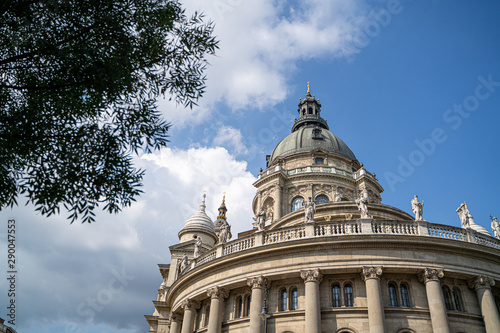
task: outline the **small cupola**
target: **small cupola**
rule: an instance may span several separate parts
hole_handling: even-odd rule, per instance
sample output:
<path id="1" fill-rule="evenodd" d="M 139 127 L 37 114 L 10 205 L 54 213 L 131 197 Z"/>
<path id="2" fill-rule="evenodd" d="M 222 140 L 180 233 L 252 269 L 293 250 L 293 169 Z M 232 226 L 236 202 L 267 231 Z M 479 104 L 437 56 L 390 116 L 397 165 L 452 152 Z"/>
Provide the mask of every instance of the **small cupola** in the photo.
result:
<path id="1" fill-rule="evenodd" d="M 306 97 L 299 102 L 298 107 L 299 118 L 295 120 L 295 122 L 292 128 L 292 132 L 296 131 L 297 129 L 301 127 L 309 124 L 313 124 L 319 127 L 324 128 L 328 130 L 329 128 L 326 121 L 320 116 L 321 110 L 321 105 L 319 101 L 320 100 L 316 100 L 315 96 L 311 94 L 310 86 L 309 81 L 307 85 L 307 90 Z"/>
<path id="2" fill-rule="evenodd" d="M 203 244 L 213 247 L 217 239 L 216 236 L 213 222 L 212 221 L 205 211 L 206 207 L 205 202 L 206 194 L 203 195 L 202 203 L 200 204 L 198 212 L 191 216 L 186 222 L 183 228 L 178 235 L 181 244 L 182 243 L 196 239 L 199 237 L 201 237 Z"/>

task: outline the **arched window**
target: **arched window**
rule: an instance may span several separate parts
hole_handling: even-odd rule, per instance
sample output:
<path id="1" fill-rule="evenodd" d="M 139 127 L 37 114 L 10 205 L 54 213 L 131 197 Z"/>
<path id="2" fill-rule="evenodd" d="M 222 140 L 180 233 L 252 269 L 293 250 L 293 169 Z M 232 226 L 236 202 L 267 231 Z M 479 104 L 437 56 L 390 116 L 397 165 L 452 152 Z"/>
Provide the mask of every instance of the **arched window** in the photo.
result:
<path id="1" fill-rule="evenodd" d="M 323 195 L 320 195 L 316 197 L 315 202 L 317 205 L 320 204 L 327 203 L 329 200 L 327 196 Z"/>
<path id="2" fill-rule="evenodd" d="M 313 114 L 313 110 L 310 106 L 308 109 L 308 114 Z"/>
<path id="3" fill-rule="evenodd" d="M 346 307 L 352 307 L 353 305 L 353 289 L 351 284 L 346 284 L 344 287 L 344 303 Z"/>
<path id="4" fill-rule="evenodd" d="M 243 311 L 243 300 L 241 296 L 238 296 L 236 300 L 236 308 L 237 306 L 236 313 L 236 318 L 238 318 L 242 317 Z"/>
<path id="5" fill-rule="evenodd" d="M 398 307 L 397 297 L 396 292 L 396 287 L 394 283 L 390 283 L 388 286 L 390 302 L 390 306 L 393 307 Z"/>
<path id="6" fill-rule="evenodd" d="M 286 311 L 287 309 L 288 294 L 286 289 L 282 289 L 280 292 L 280 311 Z"/>
<path id="7" fill-rule="evenodd" d="M 251 296 L 249 296 L 251 295 L 247 296 L 246 301 L 246 308 L 245 315 L 248 316 L 249 316 L 250 312 L 251 300 Z"/>
<path id="8" fill-rule="evenodd" d="M 338 284 L 334 284 L 332 288 L 333 307 L 341 307 L 341 290 L 339 285 Z"/>
<path id="9" fill-rule="evenodd" d="M 456 287 L 455 286 L 452 290 L 453 297 L 454 301 L 455 309 L 457 311 L 464 311 L 462 299 L 460 290 Z"/>
<path id="10" fill-rule="evenodd" d="M 446 309 L 449 310 L 453 310 L 451 300 L 450 290 L 447 286 L 443 286 L 442 288 L 443 296 L 445 303 Z"/>
<path id="11" fill-rule="evenodd" d="M 297 310 L 298 308 L 298 291 L 296 287 L 293 287 L 291 291 L 291 305 L 290 309 L 293 310 Z"/>
<path id="12" fill-rule="evenodd" d="M 408 288 L 406 284 L 401 284 L 400 288 L 401 298 L 401 305 L 404 307 L 410 307 L 409 296 L 408 292 Z"/>
<path id="13" fill-rule="evenodd" d="M 297 210 L 303 208 L 303 206 L 304 198 L 299 196 L 300 197 L 296 197 L 292 202 L 292 212 Z"/>

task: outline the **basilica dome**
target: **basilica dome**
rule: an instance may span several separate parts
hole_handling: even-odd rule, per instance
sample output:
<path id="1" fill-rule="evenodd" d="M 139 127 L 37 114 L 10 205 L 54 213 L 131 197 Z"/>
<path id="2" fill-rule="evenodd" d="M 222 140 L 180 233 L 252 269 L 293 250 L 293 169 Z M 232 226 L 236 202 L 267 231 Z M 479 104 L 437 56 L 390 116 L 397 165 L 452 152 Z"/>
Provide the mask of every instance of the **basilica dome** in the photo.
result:
<path id="1" fill-rule="evenodd" d="M 308 124 L 297 129 L 280 142 L 273 151 L 270 160 L 269 159 L 270 165 L 277 157 L 287 157 L 299 153 L 310 152 L 319 148 L 326 150 L 328 152 L 337 154 L 348 158 L 352 160 L 357 160 L 354 154 L 350 149 L 342 140 L 325 128 L 320 128 L 314 124 Z"/>

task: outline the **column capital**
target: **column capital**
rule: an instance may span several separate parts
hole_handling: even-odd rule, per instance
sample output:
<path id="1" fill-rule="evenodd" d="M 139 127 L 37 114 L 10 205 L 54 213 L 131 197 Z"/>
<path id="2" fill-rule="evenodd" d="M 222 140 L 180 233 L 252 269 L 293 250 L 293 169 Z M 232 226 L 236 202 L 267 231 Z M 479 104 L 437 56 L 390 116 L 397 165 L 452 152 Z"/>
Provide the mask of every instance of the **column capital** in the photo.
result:
<path id="1" fill-rule="evenodd" d="M 183 300 L 180 305 L 184 310 L 190 310 L 199 309 L 201 304 L 197 301 L 188 299 Z"/>
<path id="2" fill-rule="evenodd" d="M 479 275 L 468 281 L 468 284 L 470 288 L 474 288 L 475 290 L 482 289 L 491 289 L 491 287 L 495 285 L 495 280 L 491 277 L 483 275 Z"/>
<path id="3" fill-rule="evenodd" d="M 374 279 L 379 279 L 379 276 L 381 276 L 383 272 L 383 266 L 364 266 L 363 269 L 361 276 L 362 275 L 363 280 Z"/>
<path id="4" fill-rule="evenodd" d="M 313 281 L 314 282 L 321 282 L 322 280 L 322 274 L 321 274 L 319 269 L 315 268 L 317 269 L 303 270 L 301 270 L 300 273 L 301 278 L 304 279 L 305 282 Z"/>
<path id="5" fill-rule="evenodd" d="M 262 276 L 258 276 L 256 277 L 248 278 L 247 281 L 247 285 L 251 287 L 251 289 L 258 288 L 262 288 L 264 285 L 264 277 Z"/>
<path id="6" fill-rule="evenodd" d="M 176 321 L 178 321 L 180 319 L 179 314 L 178 314 L 175 312 L 171 312 L 169 316 L 169 319 L 170 323 Z"/>
<path id="7" fill-rule="evenodd" d="M 216 286 L 211 288 L 210 287 L 207 291 L 207 294 L 211 299 L 216 298 L 220 299 L 227 298 L 229 294 L 229 293 L 226 289 Z"/>
<path id="8" fill-rule="evenodd" d="M 441 268 L 436 269 L 432 268 L 424 268 L 424 270 L 418 274 L 418 279 L 419 277 L 420 282 L 426 283 L 430 281 L 439 281 L 440 278 L 444 277 L 444 270 Z"/>

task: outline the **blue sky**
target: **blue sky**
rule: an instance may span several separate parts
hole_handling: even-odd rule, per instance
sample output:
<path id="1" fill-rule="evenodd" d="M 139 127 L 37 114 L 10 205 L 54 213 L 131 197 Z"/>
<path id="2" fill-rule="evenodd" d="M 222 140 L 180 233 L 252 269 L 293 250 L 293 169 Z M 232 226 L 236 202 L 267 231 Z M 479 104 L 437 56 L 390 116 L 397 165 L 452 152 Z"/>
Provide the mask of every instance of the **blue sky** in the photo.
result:
<path id="1" fill-rule="evenodd" d="M 297 2 L 220 0 L 211 2 L 192 0 L 186 3 L 187 11 L 202 10 L 216 23 L 216 33 L 221 40 L 221 48 L 208 71 L 207 93 L 197 109 L 186 110 L 160 99 L 159 106 L 172 125 L 170 147 L 161 152 L 136 158 L 137 165 L 147 170 L 143 196 L 130 208 L 118 215 L 99 214 L 97 223 L 90 225 L 69 225 L 64 216 L 45 218 L 35 214 L 29 205 L 0 212 L 1 221 L 13 217 L 18 221 L 19 281 L 18 330 L 24 332 L 148 332 L 143 315 L 153 313 L 153 300 L 161 280 L 156 264 L 169 262 L 168 247 L 178 241 L 177 234 L 188 217 L 196 211 L 203 191 L 207 191 L 208 214 L 213 218 L 225 191 L 229 219 L 235 234 L 251 227 L 251 201 L 255 192 L 251 184 L 278 142 L 289 134 L 299 99 L 305 95 L 307 81 L 323 105 L 322 116 L 328 121 L 331 131 L 345 142 L 369 171 L 374 172 L 385 190 L 382 194 L 383 203 L 411 212 L 410 199 L 416 194 L 425 201 L 424 218 L 430 222 L 459 226 L 460 222 L 455 210 L 465 200 L 476 223 L 490 229 L 489 215 L 500 216 L 500 177 L 497 169 L 499 148 L 498 125 L 500 118 L 500 3 L 496 1 L 400 1 L 399 5 L 385 1 L 338 1 L 314 0 Z M 5 230 L 0 230 L 1 247 L 5 249 Z M 2 294 L 0 308 L 5 309 L 7 298 Z M 6 290 L 6 281 L 1 281 L 0 290 Z M 462 105 L 462 113 L 454 112 Z M 408 163 L 411 169 L 400 166 Z"/>

